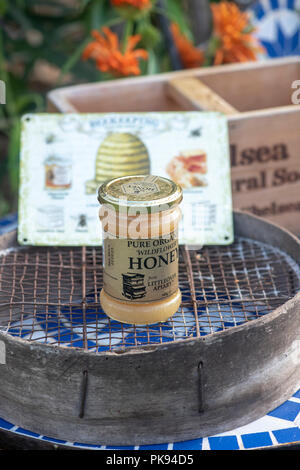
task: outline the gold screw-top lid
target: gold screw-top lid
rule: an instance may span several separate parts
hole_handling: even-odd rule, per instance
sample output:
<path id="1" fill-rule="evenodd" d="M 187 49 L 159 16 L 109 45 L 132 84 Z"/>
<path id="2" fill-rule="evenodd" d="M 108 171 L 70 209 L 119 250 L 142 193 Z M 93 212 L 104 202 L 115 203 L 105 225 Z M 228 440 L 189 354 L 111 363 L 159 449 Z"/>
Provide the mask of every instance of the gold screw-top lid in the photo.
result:
<path id="1" fill-rule="evenodd" d="M 98 194 L 98 201 L 102 204 L 107 204 L 112 205 L 116 210 L 125 209 L 146 210 L 149 212 L 154 211 L 161 211 L 166 210 L 180 203 L 182 199 L 182 190 L 180 186 L 171 180 L 163 177 L 151 175 L 137 175 L 133 176 L 126 176 L 110 180 L 105 182 L 99 187 Z"/>

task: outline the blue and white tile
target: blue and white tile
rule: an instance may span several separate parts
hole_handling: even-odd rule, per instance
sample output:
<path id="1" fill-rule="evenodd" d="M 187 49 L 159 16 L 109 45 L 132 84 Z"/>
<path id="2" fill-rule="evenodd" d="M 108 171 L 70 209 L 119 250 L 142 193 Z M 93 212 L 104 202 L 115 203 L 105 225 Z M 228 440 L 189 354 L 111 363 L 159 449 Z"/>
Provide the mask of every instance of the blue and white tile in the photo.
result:
<path id="1" fill-rule="evenodd" d="M 257 28 L 256 35 L 265 49 L 267 58 L 283 57 L 300 54 L 300 2 L 295 0 L 258 0 L 249 9 L 253 25 Z"/>

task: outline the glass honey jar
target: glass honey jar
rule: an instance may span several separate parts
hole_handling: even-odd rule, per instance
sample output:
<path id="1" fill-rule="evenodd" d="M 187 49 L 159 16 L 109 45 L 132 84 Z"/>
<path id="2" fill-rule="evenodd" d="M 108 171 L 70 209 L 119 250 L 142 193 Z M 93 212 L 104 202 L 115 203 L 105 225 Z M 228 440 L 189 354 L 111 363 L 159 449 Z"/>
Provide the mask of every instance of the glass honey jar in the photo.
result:
<path id="1" fill-rule="evenodd" d="M 136 176 L 126 176 L 110 180 L 102 184 L 98 191 L 98 199 L 101 205 L 99 215 L 102 224 L 103 242 L 103 287 L 100 294 L 100 302 L 105 313 L 111 318 L 126 323 L 139 325 L 150 324 L 165 321 L 177 311 L 181 302 L 181 294 L 178 284 L 178 227 L 181 216 L 179 205 L 182 199 L 182 190 L 180 186 L 167 178 L 149 175 L 138 175 Z"/>

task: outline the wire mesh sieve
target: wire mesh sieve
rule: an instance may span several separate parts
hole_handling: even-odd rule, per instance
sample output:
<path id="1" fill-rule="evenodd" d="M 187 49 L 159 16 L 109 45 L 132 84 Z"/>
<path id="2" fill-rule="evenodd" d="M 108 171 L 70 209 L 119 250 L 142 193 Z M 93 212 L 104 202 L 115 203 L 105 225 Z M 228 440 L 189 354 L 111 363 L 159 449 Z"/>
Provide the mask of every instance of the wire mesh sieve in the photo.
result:
<path id="1" fill-rule="evenodd" d="M 286 253 L 270 245 L 242 237 L 237 237 L 234 245 L 207 247 L 197 250 L 180 245 L 179 282 L 182 293 L 182 306 L 169 321 L 154 325 L 136 326 L 111 320 L 104 314 L 99 303 L 99 295 L 102 285 L 102 247 L 76 247 L 50 248 L 46 247 L 14 248 L 0 252 L 0 330 L 9 335 L 29 341 L 84 349 L 98 354 L 108 351 L 115 351 L 179 341 L 212 334 L 253 320 L 269 313 L 294 296 L 299 288 L 299 267 Z"/>

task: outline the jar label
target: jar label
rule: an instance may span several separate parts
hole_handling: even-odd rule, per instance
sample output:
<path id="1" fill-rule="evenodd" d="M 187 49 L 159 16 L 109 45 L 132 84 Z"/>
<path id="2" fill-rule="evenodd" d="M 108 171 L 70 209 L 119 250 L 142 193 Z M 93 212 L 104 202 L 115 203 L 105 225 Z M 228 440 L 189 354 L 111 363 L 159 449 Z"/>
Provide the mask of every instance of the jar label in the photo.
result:
<path id="1" fill-rule="evenodd" d="M 178 288 L 178 241 L 177 232 L 174 231 L 168 235 L 161 238 L 145 239 L 121 239 L 105 238 L 103 245 L 103 258 L 104 266 L 103 283 L 104 291 L 111 296 L 121 301 L 146 302 L 156 301 L 168 297 L 176 292 Z"/>

